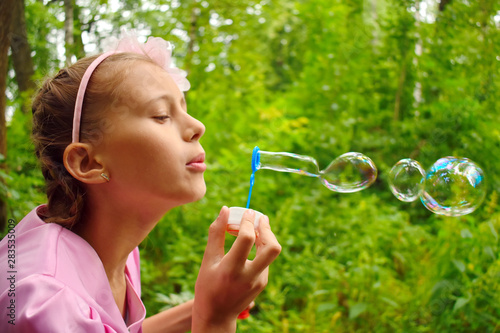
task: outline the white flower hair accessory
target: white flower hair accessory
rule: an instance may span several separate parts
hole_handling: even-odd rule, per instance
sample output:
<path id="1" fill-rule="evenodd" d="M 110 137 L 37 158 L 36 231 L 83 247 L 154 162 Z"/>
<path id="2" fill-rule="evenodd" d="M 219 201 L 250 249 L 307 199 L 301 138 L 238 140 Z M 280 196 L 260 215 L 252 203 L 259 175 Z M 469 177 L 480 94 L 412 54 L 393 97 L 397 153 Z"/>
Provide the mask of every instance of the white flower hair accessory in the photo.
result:
<path id="1" fill-rule="evenodd" d="M 149 37 L 145 43 L 140 43 L 135 33 L 128 33 L 122 30 L 122 35 L 120 39 L 116 39 L 110 43 L 112 46 L 108 48 L 110 51 L 105 52 L 95 59 L 86 70 L 80 83 L 75 104 L 73 123 L 72 142 L 79 142 L 80 131 L 81 115 L 85 93 L 88 83 L 92 74 L 99 64 L 113 54 L 128 52 L 138 54 L 142 54 L 148 57 L 165 70 L 172 78 L 178 87 L 183 92 L 189 90 L 190 84 L 186 77 L 188 73 L 175 67 L 172 63 L 172 55 L 173 45 L 169 42 L 159 37 Z"/>
<path id="2" fill-rule="evenodd" d="M 181 91 L 186 91 L 190 89 L 190 83 L 186 78 L 187 74 L 186 72 L 175 67 L 172 62 L 172 53 L 174 46 L 169 42 L 159 37 L 148 37 L 146 43 L 140 43 L 135 32 L 130 32 L 122 31 L 122 37 L 116 41 L 116 45 L 114 49 L 117 52 L 128 52 L 146 55 L 161 67 L 167 71 L 173 79 Z"/>

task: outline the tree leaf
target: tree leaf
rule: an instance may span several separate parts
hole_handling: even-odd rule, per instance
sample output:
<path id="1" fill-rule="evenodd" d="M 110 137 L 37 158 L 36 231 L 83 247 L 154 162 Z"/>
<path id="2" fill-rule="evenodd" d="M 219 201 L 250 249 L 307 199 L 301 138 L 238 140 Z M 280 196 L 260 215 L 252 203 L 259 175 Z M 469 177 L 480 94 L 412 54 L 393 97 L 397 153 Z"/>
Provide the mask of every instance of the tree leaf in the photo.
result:
<path id="1" fill-rule="evenodd" d="M 455 311 L 461 308 L 465 305 L 470 301 L 470 298 L 460 297 L 459 299 L 458 297 L 453 308 L 453 311 Z"/>
<path id="2" fill-rule="evenodd" d="M 365 303 L 357 303 L 353 305 L 352 305 L 349 310 L 349 319 L 354 319 L 360 315 L 364 312 L 365 312 L 367 308 L 367 304 Z"/>

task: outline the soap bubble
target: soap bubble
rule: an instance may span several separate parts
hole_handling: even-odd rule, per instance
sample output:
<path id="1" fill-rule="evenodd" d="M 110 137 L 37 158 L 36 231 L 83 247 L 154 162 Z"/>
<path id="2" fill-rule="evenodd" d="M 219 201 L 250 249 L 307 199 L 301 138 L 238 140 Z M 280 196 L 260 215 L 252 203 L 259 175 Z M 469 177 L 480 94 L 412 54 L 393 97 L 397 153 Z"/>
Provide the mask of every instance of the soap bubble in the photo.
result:
<path id="1" fill-rule="evenodd" d="M 445 157 L 435 162 L 427 173 L 424 182 L 424 190 L 421 195 L 421 200 L 425 207 L 434 213 L 449 216 L 459 216 L 469 214 L 478 208 L 484 199 L 486 194 L 486 186 L 482 169 L 474 162 L 467 158 Z"/>
<path id="2" fill-rule="evenodd" d="M 329 166 L 320 172 L 320 178 L 324 186 L 335 192 L 348 193 L 359 191 L 369 187 L 376 180 L 378 171 L 372 160 L 363 154 L 355 152 L 348 152 L 334 159 Z"/>
<path id="3" fill-rule="evenodd" d="M 423 182 L 425 175 L 425 171 L 419 162 L 415 160 L 407 158 L 408 159 L 403 159 L 396 163 L 390 171 L 389 176 L 389 181 L 390 189 L 395 196 L 400 200 L 406 202 L 412 202 L 418 199 L 423 189 Z"/>
<path id="4" fill-rule="evenodd" d="M 462 216 L 473 212 L 480 206 L 486 196 L 486 188 L 483 171 L 476 163 L 467 158 L 445 157 L 435 162 L 426 174 L 418 161 L 410 159 L 404 159 L 395 164 L 389 174 L 389 184 L 392 192 L 399 200 L 410 202 L 419 197 L 426 208 L 437 214 L 449 216 Z"/>
<path id="5" fill-rule="evenodd" d="M 257 157 L 257 169 L 267 169 L 282 172 L 289 172 L 312 177 L 319 177 L 319 167 L 316 160 L 309 156 L 285 152 L 270 152 L 259 150 Z"/>
<path id="6" fill-rule="evenodd" d="M 332 191 L 344 193 L 349 193 L 363 190 L 371 185 L 376 179 L 378 171 L 375 165 L 371 159 L 361 153 L 353 152 L 346 153 L 334 159 L 325 170 L 319 171 L 319 167 L 317 161 L 313 157 L 286 152 L 275 152 L 263 151 L 255 147 L 252 158 L 252 170 L 266 169 L 275 171 L 295 173 L 310 177 L 318 178 L 322 184 Z"/>

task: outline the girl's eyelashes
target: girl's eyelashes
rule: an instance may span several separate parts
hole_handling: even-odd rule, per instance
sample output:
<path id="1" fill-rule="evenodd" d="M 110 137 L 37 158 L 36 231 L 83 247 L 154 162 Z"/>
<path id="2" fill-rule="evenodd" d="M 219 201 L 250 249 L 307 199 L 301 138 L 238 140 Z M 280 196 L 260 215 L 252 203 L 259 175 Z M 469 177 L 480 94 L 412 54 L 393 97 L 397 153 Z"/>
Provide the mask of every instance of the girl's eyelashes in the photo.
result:
<path id="1" fill-rule="evenodd" d="M 168 115 L 162 115 L 160 116 L 154 116 L 153 118 L 159 121 L 164 122 L 171 117 Z"/>

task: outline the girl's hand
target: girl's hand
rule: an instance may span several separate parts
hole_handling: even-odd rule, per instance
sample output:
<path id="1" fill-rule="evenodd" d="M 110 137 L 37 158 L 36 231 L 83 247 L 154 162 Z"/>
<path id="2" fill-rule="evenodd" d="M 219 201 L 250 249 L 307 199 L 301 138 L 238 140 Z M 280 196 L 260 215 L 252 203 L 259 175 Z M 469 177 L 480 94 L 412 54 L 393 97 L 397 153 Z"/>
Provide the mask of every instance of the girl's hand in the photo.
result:
<path id="1" fill-rule="evenodd" d="M 227 221 L 229 216 L 229 209 L 224 206 L 215 222 L 210 227 L 207 245 L 195 288 L 195 300 L 193 310 L 192 332 L 235 332 L 237 317 L 257 296 L 265 287 L 268 281 L 268 266 L 274 261 L 281 251 L 281 247 L 270 228 L 268 216 L 264 216 L 260 218 L 258 230 L 254 229 L 254 220 L 255 212 L 251 210 L 246 211 L 242 219 L 238 235 L 230 250 L 225 254 L 224 247 Z M 256 254 L 254 260 L 248 260 L 249 254 L 254 244 L 256 244 Z"/>

